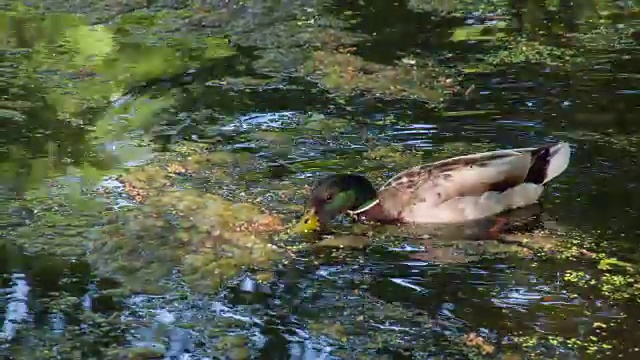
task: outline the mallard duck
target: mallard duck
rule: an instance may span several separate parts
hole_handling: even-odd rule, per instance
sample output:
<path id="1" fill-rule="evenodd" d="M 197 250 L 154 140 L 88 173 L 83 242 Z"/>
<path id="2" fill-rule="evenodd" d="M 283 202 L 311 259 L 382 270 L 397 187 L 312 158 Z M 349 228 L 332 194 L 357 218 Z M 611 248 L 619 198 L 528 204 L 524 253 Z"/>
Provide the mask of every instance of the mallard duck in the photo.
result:
<path id="1" fill-rule="evenodd" d="M 366 177 L 356 174 L 334 174 L 321 179 L 312 190 L 308 211 L 294 228 L 295 233 L 314 231 L 340 214 L 346 213 L 358 219 L 388 224 L 425 224 L 462 223 L 495 215 L 507 210 L 521 207 L 536 203 L 541 195 L 545 184 L 563 172 L 568 166 L 571 151 L 568 143 L 556 143 L 533 148 L 512 149 L 465 155 L 407 169 L 388 180 L 378 191 Z"/>

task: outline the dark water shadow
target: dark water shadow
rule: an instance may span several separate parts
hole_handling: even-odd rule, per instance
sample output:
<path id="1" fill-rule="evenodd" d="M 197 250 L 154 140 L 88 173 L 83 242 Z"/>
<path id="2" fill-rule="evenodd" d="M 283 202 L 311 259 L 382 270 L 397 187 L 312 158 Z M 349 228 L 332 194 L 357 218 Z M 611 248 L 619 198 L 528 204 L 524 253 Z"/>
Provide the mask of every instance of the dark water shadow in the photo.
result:
<path id="1" fill-rule="evenodd" d="M 34 342 L 57 344 L 60 352 L 77 351 L 85 356 L 102 356 L 105 349 L 122 344 L 126 338 L 126 328 L 112 317 L 124 310 L 124 299 L 101 293 L 121 287 L 116 281 L 108 278 L 99 279 L 94 275 L 88 263 L 84 261 L 65 261 L 55 257 L 40 255 L 25 255 L 21 250 L 7 243 L 0 243 L 0 286 L 3 290 L 0 300 L 3 310 L 0 314 L 0 320 L 3 324 L 3 338 L 0 342 L 0 354 L 7 356 L 16 352 L 29 356 L 29 351 L 39 352 L 45 349 L 38 346 L 32 348 L 24 347 L 25 343 Z M 34 329 L 50 328 L 52 333 L 46 335 Z M 29 329 L 34 332 L 28 336 Z"/>

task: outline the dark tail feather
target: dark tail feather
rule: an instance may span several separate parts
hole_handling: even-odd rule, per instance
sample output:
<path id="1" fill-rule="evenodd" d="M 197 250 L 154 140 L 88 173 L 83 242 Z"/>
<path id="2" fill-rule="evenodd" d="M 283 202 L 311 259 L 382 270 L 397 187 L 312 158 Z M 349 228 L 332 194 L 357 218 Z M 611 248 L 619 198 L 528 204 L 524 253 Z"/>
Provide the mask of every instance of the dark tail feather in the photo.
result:
<path id="1" fill-rule="evenodd" d="M 532 150 L 532 156 L 531 165 L 524 181 L 537 184 L 543 184 L 551 180 L 563 172 L 567 167 L 569 163 L 571 150 L 569 144 L 563 143 L 546 145 Z"/>

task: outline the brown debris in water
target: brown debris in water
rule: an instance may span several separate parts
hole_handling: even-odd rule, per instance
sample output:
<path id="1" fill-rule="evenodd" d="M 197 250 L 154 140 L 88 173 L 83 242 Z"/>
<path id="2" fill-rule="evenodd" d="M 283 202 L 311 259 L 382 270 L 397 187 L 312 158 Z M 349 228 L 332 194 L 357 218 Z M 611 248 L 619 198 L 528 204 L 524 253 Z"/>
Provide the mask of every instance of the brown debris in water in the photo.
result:
<path id="1" fill-rule="evenodd" d="M 186 175 L 192 172 L 182 164 L 174 163 L 172 163 L 167 166 L 167 170 L 169 174 L 176 175 Z"/>
<path id="2" fill-rule="evenodd" d="M 217 152 L 195 152 L 185 150 L 182 158 L 174 153 L 166 155 L 155 163 L 130 170 L 118 179 L 124 184 L 125 191 L 141 205 L 116 214 L 117 219 L 102 229 L 102 236 L 92 242 L 90 259 L 100 272 L 120 278 L 128 289 L 135 292 L 159 293 L 165 291 L 162 281 L 178 269 L 187 283 L 196 291 L 214 292 L 227 281 L 247 269 L 269 269 L 273 260 L 282 255 L 280 249 L 271 244 L 272 236 L 285 228 L 279 216 L 271 214 L 252 204 L 228 200 L 221 196 L 193 189 L 183 181 L 214 179 L 227 179 L 229 167 L 246 164 L 251 158 L 244 154 Z"/>
<path id="3" fill-rule="evenodd" d="M 304 73 L 320 76 L 323 84 L 332 89 L 343 92 L 351 92 L 359 90 L 363 90 L 386 96 L 403 96 L 414 97 L 429 101 L 439 102 L 453 85 L 453 80 L 449 78 L 449 82 L 443 83 L 436 74 L 436 70 L 428 66 L 424 67 L 400 63 L 394 66 L 390 66 L 367 62 L 360 57 L 352 54 L 353 48 L 336 51 L 317 51 L 312 54 L 311 59 L 304 68 Z"/>
<path id="4" fill-rule="evenodd" d="M 484 339 L 478 335 L 474 332 L 464 335 L 463 340 L 465 345 L 479 348 L 481 352 L 485 355 L 491 354 L 495 351 L 495 347 Z"/>
<path id="5" fill-rule="evenodd" d="M 153 192 L 159 191 L 169 186 L 170 182 L 167 172 L 156 166 L 146 166 L 144 167 L 136 168 L 124 175 L 119 177 L 118 179 L 124 186 L 124 191 L 138 203 L 144 203 L 148 196 Z"/>

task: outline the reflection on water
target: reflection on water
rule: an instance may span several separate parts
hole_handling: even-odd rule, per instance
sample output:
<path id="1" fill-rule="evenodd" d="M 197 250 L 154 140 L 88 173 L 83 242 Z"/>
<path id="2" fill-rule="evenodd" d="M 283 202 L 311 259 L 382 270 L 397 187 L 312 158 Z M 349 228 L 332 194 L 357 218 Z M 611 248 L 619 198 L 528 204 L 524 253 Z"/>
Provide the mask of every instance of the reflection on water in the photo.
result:
<path id="1" fill-rule="evenodd" d="M 43 17 L 1 12 L 0 17 L 0 239 L 0 355 L 33 358 L 75 352 L 90 356 L 134 347 L 168 358 L 191 354 L 197 358 L 219 358 L 220 354 L 233 354 L 233 358 L 286 359 L 422 358 L 439 355 L 465 359 L 472 351 L 458 340 L 472 331 L 501 349 L 503 355 L 522 347 L 516 338 L 546 335 L 579 340 L 586 344 L 612 342 L 619 345 L 617 354 L 633 353 L 638 347 L 637 307 L 611 303 L 602 295 L 570 285 L 561 274 L 587 266 L 568 261 L 535 260 L 514 256 L 482 256 L 483 243 L 404 242 L 362 251 L 317 251 L 278 265 L 275 280 L 257 285 L 249 274 L 214 297 L 190 292 L 177 276 L 167 280 L 173 292 L 157 296 L 118 294 L 118 280 L 100 276 L 80 259 L 68 260 L 13 246 L 13 239 L 35 219 L 48 216 L 15 201 L 31 196 L 35 188 L 41 198 L 62 196 L 50 178 L 76 185 L 78 194 L 95 185 L 106 192 L 121 193 L 122 184 L 108 177 L 117 169 L 139 165 L 166 151 L 169 144 L 191 141 L 226 151 L 255 155 L 257 161 L 233 165 L 233 181 L 216 179 L 201 188 L 236 199 L 251 199 L 284 216 L 299 215 L 287 206 L 302 200 L 274 196 L 281 188 L 309 186 L 318 175 L 332 171 L 372 172 L 377 183 L 415 162 L 431 161 L 444 154 L 490 149 L 531 146 L 563 139 L 573 144 L 572 166 L 548 188 L 543 204 L 544 215 L 567 227 L 595 231 L 617 258 L 637 264 L 638 194 L 637 138 L 639 114 L 638 45 L 618 44 L 624 55 L 595 50 L 587 59 L 598 65 L 576 71 L 548 65 L 510 65 L 464 75 L 473 90 L 456 94 L 441 113 L 417 99 L 383 99 L 356 96 L 340 97 L 299 76 L 276 77 L 256 70 L 254 49 L 230 46 L 226 41 L 201 32 L 191 37 L 173 36 L 170 22 L 135 16 L 110 26 L 90 26 L 83 17 L 60 14 Z M 368 60 L 389 64 L 407 54 L 444 60 L 479 54 L 486 50 L 477 38 L 455 43 L 448 32 L 465 24 L 461 17 L 443 17 L 424 22 L 425 14 L 408 11 L 405 3 L 391 5 L 375 2 L 350 2 L 331 8 L 355 19 L 351 30 L 377 35 L 354 53 Z M 531 344 L 527 350 L 544 358 L 588 358 L 574 343 Z M 76 223 L 63 225 L 69 236 L 78 236 Z M 113 209 L 125 208 L 133 203 L 119 198 Z M 145 31 L 151 26 L 161 26 L 156 34 Z M 38 235 L 54 237 L 51 228 Z M 55 205 L 47 210 L 54 214 L 60 209 Z M 599 331 L 603 323 L 611 330 Z"/>
<path id="2" fill-rule="evenodd" d="M 5 340 L 10 340 L 14 338 L 16 334 L 18 325 L 27 319 L 28 313 L 27 303 L 29 291 L 29 287 L 27 283 L 24 279 L 24 274 L 12 274 L 11 279 L 11 287 L 6 290 L 6 300 L 7 304 L 5 312 L 5 318 L 0 336 Z"/>

